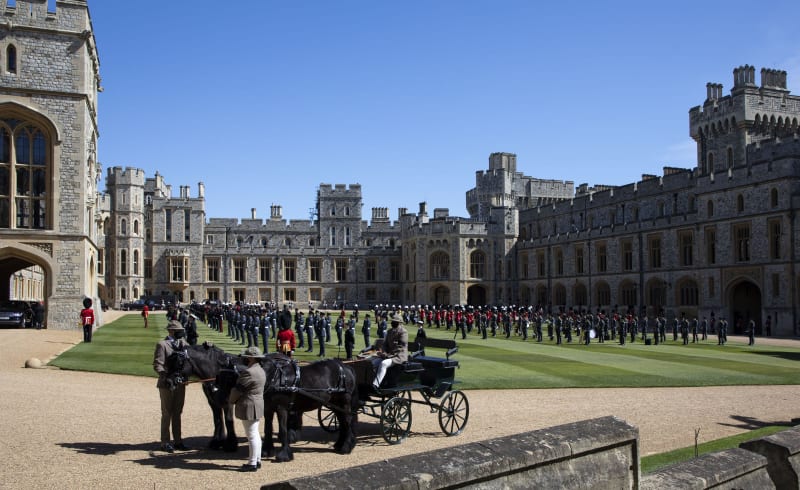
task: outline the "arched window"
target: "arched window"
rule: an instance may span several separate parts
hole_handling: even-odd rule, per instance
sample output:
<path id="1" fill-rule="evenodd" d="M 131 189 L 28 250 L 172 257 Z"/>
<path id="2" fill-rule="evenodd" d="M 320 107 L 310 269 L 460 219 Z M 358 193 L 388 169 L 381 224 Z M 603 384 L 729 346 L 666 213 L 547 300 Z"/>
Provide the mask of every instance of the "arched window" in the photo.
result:
<path id="1" fill-rule="evenodd" d="M 708 218 L 713 217 L 714 213 L 714 204 L 712 200 L 708 200 L 710 201 L 707 201 L 707 216 Z"/>
<path id="2" fill-rule="evenodd" d="M 39 127 L 20 121 L 17 115 L 6 119 L 0 119 L 0 228 L 37 229 L 46 229 L 48 225 L 48 210 L 51 204 L 50 164 L 51 156 L 49 139 Z"/>
<path id="3" fill-rule="evenodd" d="M 120 224 L 120 235 L 127 235 L 127 223 L 126 219 L 122 218 Z"/>
<path id="4" fill-rule="evenodd" d="M 470 278 L 481 278 L 485 277 L 485 269 L 486 257 L 484 252 L 476 250 L 470 254 Z"/>
<path id="5" fill-rule="evenodd" d="M 350 208 L 349 206 L 345 206 L 344 211 L 345 216 L 350 216 Z"/>
<path id="6" fill-rule="evenodd" d="M 138 220 L 134 220 L 133 227 L 133 234 L 137 236 L 139 235 L 139 224 Z"/>
<path id="7" fill-rule="evenodd" d="M 449 279 L 449 256 L 444 252 L 436 252 L 430 256 L 430 277 L 435 280 L 440 279 Z"/>
<path id="8" fill-rule="evenodd" d="M 734 158 L 733 149 L 729 147 L 728 149 L 727 147 L 727 168 L 729 169 L 733 168 L 734 164 Z"/>
<path id="9" fill-rule="evenodd" d="M 17 74 L 17 51 L 15 46 L 12 44 L 7 47 L 6 58 L 7 64 L 6 68 L 8 73 Z"/>
<path id="10" fill-rule="evenodd" d="M 708 168 L 711 173 L 713 173 L 715 169 L 714 166 L 714 154 L 710 152 L 707 159 L 708 164 Z"/>
<path id="11" fill-rule="evenodd" d="M 139 252 L 138 250 L 134 250 L 133 255 L 133 274 L 138 276 L 139 272 Z"/>
<path id="12" fill-rule="evenodd" d="M 778 194 L 778 190 L 776 188 L 772 188 L 770 192 L 770 204 L 772 208 L 777 208 L 779 204 Z"/>
<path id="13" fill-rule="evenodd" d="M 120 297 L 122 300 L 126 300 L 127 298 L 127 293 L 126 288 L 122 287 L 120 291 Z"/>
<path id="14" fill-rule="evenodd" d="M 744 211 L 744 198 L 740 193 L 737 197 L 737 212 L 741 212 L 740 213 Z"/>

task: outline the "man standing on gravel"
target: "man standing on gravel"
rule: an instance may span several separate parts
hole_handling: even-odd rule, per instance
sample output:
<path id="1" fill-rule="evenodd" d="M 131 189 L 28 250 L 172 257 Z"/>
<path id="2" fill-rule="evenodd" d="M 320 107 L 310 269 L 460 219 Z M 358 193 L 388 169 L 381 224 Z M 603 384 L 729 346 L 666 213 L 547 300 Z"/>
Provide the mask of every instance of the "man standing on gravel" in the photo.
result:
<path id="1" fill-rule="evenodd" d="M 182 450 L 188 449 L 183 443 L 181 433 L 181 418 L 185 397 L 185 385 L 172 383 L 166 376 L 166 361 L 173 352 L 185 349 L 189 346 L 184 339 L 184 328 L 178 320 L 170 320 L 167 327 L 168 336 L 156 345 L 154 356 L 153 367 L 159 376 L 157 383 L 161 404 L 161 449 L 171 454 L 175 449 Z M 172 429 L 174 445 L 170 443 L 170 425 Z"/>

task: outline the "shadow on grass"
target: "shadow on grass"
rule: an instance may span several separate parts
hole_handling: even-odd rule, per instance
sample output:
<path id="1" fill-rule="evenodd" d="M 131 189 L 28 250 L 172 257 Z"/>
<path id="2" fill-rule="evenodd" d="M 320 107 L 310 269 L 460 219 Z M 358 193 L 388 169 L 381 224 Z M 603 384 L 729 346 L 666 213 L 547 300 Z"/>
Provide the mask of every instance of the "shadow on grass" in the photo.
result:
<path id="1" fill-rule="evenodd" d="M 793 361 L 800 361 L 800 352 L 788 351 L 751 351 L 752 354 L 769 356 L 788 360 Z"/>
<path id="2" fill-rule="evenodd" d="M 790 421 L 762 421 L 752 417 L 744 416 L 732 415 L 731 418 L 740 423 L 719 423 L 719 425 L 724 426 L 737 428 L 750 431 L 750 430 L 754 430 L 769 426 L 781 426 L 792 427 L 794 424 Z"/>

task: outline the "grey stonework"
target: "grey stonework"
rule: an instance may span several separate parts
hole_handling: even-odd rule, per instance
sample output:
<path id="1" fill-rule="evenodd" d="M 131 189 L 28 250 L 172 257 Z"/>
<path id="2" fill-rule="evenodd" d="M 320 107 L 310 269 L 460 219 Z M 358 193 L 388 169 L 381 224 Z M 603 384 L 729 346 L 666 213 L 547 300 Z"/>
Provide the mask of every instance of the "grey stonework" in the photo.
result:
<path id="1" fill-rule="evenodd" d="M 98 243 L 103 240 L 98 228 L 100 212 L 97 190 L 99 167 L 95 151 L 97 122 L 96 103 L 100 87 L 99 62 L 86 1 L 58 1 L 54 12 L 47 12 L 47 0 L 17 0 L 15 7 L 0 1 L 0 120 L 9 121 L 15 120 L 35 126 L 45 135 L 48 159 L 46 216 L 43 229 L 16 225 L 16 214 L 12 212 L 10 227 L 0 230 L 0 270 L 3 280 L 0 286 L 0 297 L 8 297 L 8 277 L 19 269 L 39 264 L 45 272 L 45 289 L 46 325 L 50 328 L 76 328 L 83 298 L 91 297 L 99 307 L 99 293 L 104 278 L 96 270 L 99 258 Z M 9 46 L 16 51 L 16 68 L 8 64 Z M 102 314 L 98 306 L 96 315 L 100 323 Z M 10 168 L 14 163 L 4 162 Z"/>

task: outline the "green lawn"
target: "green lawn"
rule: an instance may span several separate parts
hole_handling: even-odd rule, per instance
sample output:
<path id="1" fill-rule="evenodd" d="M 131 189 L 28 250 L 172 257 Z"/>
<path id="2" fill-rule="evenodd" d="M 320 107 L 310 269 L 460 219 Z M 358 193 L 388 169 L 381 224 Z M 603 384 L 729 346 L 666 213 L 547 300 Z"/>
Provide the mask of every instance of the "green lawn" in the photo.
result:
<path id="1" fill-rule="evenodd" d="M 733 342 L 723 347 L 716 345 L 716 340 L 686 346 L 669 340 L 666 344 L 646 346 L 639 341 L 621 347 L 617 342 L 593 343 L 589 347 L 576 343 L 558 346 L 547 340 L 540 344 L 530 340 L 523 342 L 519 337 L 482 339 L 473 333 L 465 340 L 457 339 L 459 352 L 453 357 L 461 362 L 456 375 L 460 389 L 547 388 L 582 387 L 661 387 L 684 386 L 797 384 L 800 379 L 800 349 L 757 345 L 753 347 Z M 152 359 L 155 343 L 166 335 L 165 315 L 155 314 L 150 316 L 150 328 L 144 330 L 140 315 L 129 314 L 95 331 L 93 342 L 89 344 L 81 343 L 49 363 L 66 369 L 153 376 Z M 208 340 L 228 352 L 237 354 L 244 348 L 225 335 L 213 331 L 203 324 L 198 324 L 200 341 Z M 332 331 L 332 342 L 327 344 L 327 357 L 344 357 L 344 350 L 336 347 L 336 331 Z M 426 330 L 430 337 L 453 339 L 453 332 L 434 328 Z M 318 345 L 315 338 L 314 353 L 297 350 L 296 357 L 301 360 L 317 360 Z M 358 334 L 356 352 L 363 347 L 363 339 Z M 411 340 L 417 332 L 409 325 Z M 427 354 L 438 355 L 434 349 Z"/>

